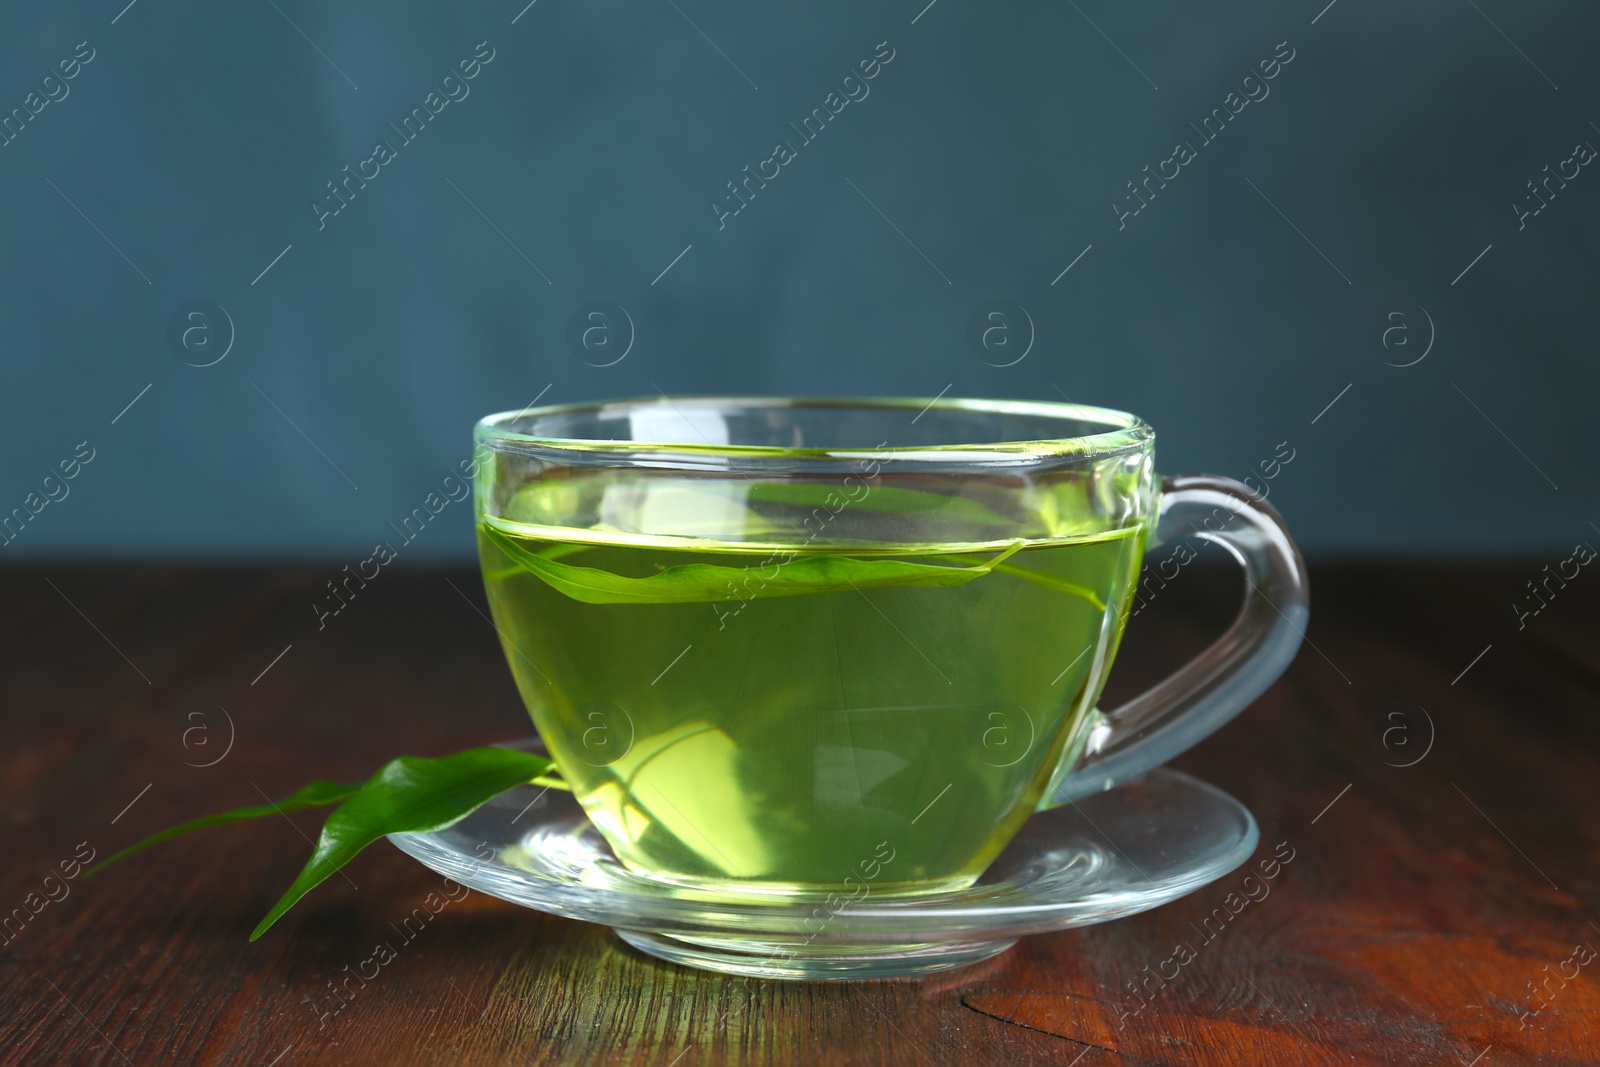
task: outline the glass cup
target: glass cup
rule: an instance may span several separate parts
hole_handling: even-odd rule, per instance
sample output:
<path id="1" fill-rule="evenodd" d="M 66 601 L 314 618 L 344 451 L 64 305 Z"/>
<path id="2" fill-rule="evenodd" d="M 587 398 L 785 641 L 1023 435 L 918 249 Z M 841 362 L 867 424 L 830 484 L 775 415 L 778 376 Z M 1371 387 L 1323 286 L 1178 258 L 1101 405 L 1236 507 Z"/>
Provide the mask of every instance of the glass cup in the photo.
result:
<path id="1" fill-rule="evenodd" d="M 1210 476 L 1157 479 L 1152 428 L 1132 414 L 1072 404 L 976 400 L 664 397 L 539 408 L 490 416 L 478 423 L 475 498 L 485 586 L 508 662 L 534 723 L 578 801 L 625 867 L 652 880 L 727 895 L 916 897 L 970 886 L 1034 811 L 1114 786 L 1171 758 L 1221 726 L 1266 689 L 1296 654 L 1308 614 L 1303 560 L 1275 510 L 1239 482 Z M 1229 631 L 1193 661 L 1131 702 L 1105 713 L 1095 709 L 1125 626 L 1146 547 L 1186 536 L 1220 543 L 1247 571 L 1247 599 Z"/>

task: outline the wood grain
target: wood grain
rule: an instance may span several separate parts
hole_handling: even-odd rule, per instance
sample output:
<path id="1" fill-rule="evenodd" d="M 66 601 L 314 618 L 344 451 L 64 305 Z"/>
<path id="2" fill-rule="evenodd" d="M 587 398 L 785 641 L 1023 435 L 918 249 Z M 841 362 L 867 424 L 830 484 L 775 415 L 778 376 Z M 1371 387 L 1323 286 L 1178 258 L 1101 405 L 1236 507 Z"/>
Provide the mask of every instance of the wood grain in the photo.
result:
<path id="1" fill-rule="evenodd" d="M 1208 938 L 1200 927 L 1247 873 L 1242 870 L 1169 906 L 1113 924 L 1027 939 L 995 961 L 923 980 L 831 985 L 749 982 L 677 968 L 634 953 L 605 930 L 470 895 L 406 941 L 393 928 L 440 880 L 388 846 L 375 846 L 252 946 L 247 933 L 300 867 L 317 814 L 196 834 L 93 878 L 61 876 L 77 850 L 111 851 L 179 819 L 284 793 L 312 777 L 357 778 L 396 753 L 435 754 L 528 732 L 470 571 L 388 571 L 320 632 L 308 605 L 328 574 L 307 570 L 47 567 L 0 571 L 4 744 L 0 746 L 0 808 L 9 856 L 0 871 L 0 914 L 13 916 L 0 949 L 0 1062 L 23 1064 L 620 1064 L 665 1067 L 741 1063 L 862 1064 L 1590 1064 L 1600 1056 L 1600 972 L 1595 881 L 1600 587 L 1578 580 L 1522 631 L 1508 605 L 1538 562 L 1523 568 L 1338 567 L 1315 570 L 1311 640 L 1287 675 L 1239 719 L 1177 762 L 1240 797 L 1262 823 L 1261 859 L 1282 842 L 1295 854 L 1265 895 Z M 1111 695 L 1135 693 L 1210 639 L 1231 612 L 1237 579 L 1194 565 L 1132 623 Z M 380 940 L 401 946 L 373 981 L 346 981 Z"/>

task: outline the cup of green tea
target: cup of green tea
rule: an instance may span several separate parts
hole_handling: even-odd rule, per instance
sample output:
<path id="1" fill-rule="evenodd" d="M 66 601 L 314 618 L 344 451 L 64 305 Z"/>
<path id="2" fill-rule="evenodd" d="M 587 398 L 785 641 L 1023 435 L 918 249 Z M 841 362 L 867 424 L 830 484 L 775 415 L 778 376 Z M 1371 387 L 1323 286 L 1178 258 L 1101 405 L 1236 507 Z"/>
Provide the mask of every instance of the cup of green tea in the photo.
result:
<path id="1" fill-rule="evenodd" d="M 919 896 L 972 884 L 1034 811 L 1111 787 L 1167 760 L 1221 726 L 1263 691 L 1293 659 L 1308 617 L 1304 562 L 1277 513 L 1245 485 L 1219 477 L 1158 478 L 1153 469 L 1154 431 L 1136 415 L 1072 404 L 976 400 L 666 397 L 528 409 L 486 417 L 477 425 L 476 517 L 484 582 L 507 660 L 536 728 L 584 810 L 624 866 L 639 875 L 704 890 L 787 896 L 833 892 L 847 876 L 871 877 L 874 897 Z M 1246 601 L 1230 629 L 1207 651 L 1141 696 L 1108 712 L 1096 708 L 1131 610 L 1146 548 L 1185 536 L 1218 543 L 1246 570 Z"/>

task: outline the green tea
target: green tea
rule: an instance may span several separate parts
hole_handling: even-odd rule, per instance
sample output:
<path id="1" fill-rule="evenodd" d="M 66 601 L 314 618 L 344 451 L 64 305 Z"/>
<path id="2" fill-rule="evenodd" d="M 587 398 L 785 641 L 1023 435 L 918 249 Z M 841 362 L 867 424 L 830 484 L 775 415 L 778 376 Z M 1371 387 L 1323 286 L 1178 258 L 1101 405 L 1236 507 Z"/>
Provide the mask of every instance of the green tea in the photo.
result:
<path id="1" fill-rule="evenodd" d="M 796 543 L 784 552 L 736 541 L 559 532 L 501 518 L 481 520 L 479 538 L 488 595 L 512 670 L 536 725 L 583 808 L 630 869 L 691 884 L 737 879 L 745 891 L 818 892 L 870 878 L 873 895 L 967 885 L 979 875 L 1039 801 L 1073 732 L 1097 698 L 1120 636 L 1143 547 L 1143 526 L 1057 539 L 883 547 Z"/>

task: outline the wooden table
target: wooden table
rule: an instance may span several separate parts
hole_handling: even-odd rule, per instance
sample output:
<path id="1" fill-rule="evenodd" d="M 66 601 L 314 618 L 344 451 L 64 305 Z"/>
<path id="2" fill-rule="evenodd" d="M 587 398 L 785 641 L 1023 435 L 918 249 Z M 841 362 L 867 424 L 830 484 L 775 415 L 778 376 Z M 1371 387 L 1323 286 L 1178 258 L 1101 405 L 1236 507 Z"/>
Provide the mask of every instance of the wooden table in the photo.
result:
<path id="1" fill-rule="evenodd" d="M 528 732 L 470 571 L 387 571 L 319 633 L 310 604 L 336 568 L 275 570 L 54 566 L 0 571 L 5 670 L 0 780 L 7 858 L 0 870 L 0 906 L 12 916 L 0 950 L 0 1062 L 22 1064 L 706 1064 L 738 1063 L 857 1064 L 1590 1064 L 1600 1061 L 1600 979 L 1595 830 L 1600 578 L 1581 574 L 1520 631 L 1510 603 L 1540 566 L 1514 568 L 1341 567 L 1314 571 L 1311 639 L 1286 677 L 1226 729 L 1177 761 L 1241 798 L 1261 821 L 1263 858 L 1282 842 L 1294 853 L 1265 898 L 1249 903 L 1208 943 L 1197 927 L 1241 887 L 1243 869 L 1165 908 L 1110 924 L 1028 939 L 989 963 L 919 981 L 837 984 L 750 983 L 664 964 L 630 950 L 605 929 L 527 911 L 478 894 L 450 906 L 349 1002 L 329 992 L 440 880 L 386 844 L 376 845 L 252 946 L 246 935 L 302 864 L 318 813 L 203 832 L 87 880 L 59 872 L 186 817 L 284 794 L 309 778 L 357 779 L 396 753 L 435 754 Z M 1232 610 L 1235 578 L 1191 566 L 1133 623 L 1113 688 L 1129 694 L 1208 640 Z M 1182 968 L 1169 963 L 1179 942 L 1196 949 Z"/>

